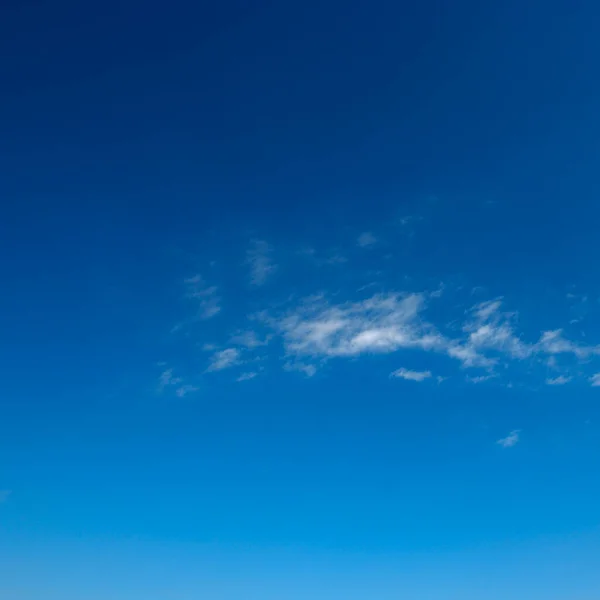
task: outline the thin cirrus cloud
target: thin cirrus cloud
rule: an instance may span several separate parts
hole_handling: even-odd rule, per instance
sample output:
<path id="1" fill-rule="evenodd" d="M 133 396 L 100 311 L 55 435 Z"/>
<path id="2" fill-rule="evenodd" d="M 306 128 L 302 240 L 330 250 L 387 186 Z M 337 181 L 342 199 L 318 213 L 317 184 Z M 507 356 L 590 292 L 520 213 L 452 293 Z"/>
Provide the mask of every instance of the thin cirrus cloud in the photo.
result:
<path id="1" fill-rule="evenodd" d="M 168 388 L 174 389 L 175 395 L 181 398 L 191 393 L 198 391 L 199 388 L 193 385 L 183 383 L 183 378 L 174 376 L 174 371 L 172 367 L 167 369 L 163 370 L 159 376 L 158 387 L 158 392 L 162 393 Z"/>
<path id="2" fill-rule="evenodd" d="M 515 446 L 520 440 L 520 430 L 512 430 L 507 436 L 496 441 L 497 444 L 504 448 L 509 448 Z"/>
<path id="3" fill-rule="evenodd" d="M 200 389 L 196 386 L 188 384 L 187 384 L 181 386 L 177 388 L 175 392 L 178 397 L 182 398 L 191 393 L 197 392 Z"/>
<path id="4" fill-rule="evenodd" d="M 272 259 L 272 248 L 265 240 L 253 240 L 246 254 L 246 262 L 250 269 L 250 283 L 254 286 L 263 286 L 267 281 L 275 272 L 277 268 Z"/>
<path id="5" fill-rule="evenodd" d="M 303 373 L 307 377 L 312 377 L 316 374 L 317 370 L 316 366 L 312 364 L 307 364 L 300 362 L 288 362 L 284 364 L 284 370 L 292 372 L 293 371 Z"/>
<path id="6" fill-rule="evenodd" d="M 600 387 L 600 373 L 594 373 L 589 379 L 589 381 L 592 387 Z"/>
<path id="7" fill-rule="evenodd" d="M 357 239 L 357 245 L 362 248 L 367 248 L 372 246 L 377 243 L 377 239 L 372 232 L 367 231 L 360 234 Z"/>
<path id="8" fill-rule="evenodd" d="M 277 289 L 273 304 L 278 308 L 253 307 L 219 334 L 211 324 L 210 336 L 222 342 L 208 345 L 200 338 L 196 345 L 211 353 L 205 373 L 230 369 L 255 360 L 264 360 L 270 356 L 286 371 L 297 371 L 312 377 L 328 361 L 356 359 L 364 355 L 384 355 L 401 351 L 447 357 L 464 374 L 461 380 L 475 385 L 496 378 L 500 384 L 509 365 L 525 364 L 522 374 L 534 373 L 543 363 L 562 375 L 543 378 L 547 385 L 560 386 L 570 382 L 574 375 L 586 378 L 592 386 L 600 386 L 600 373 L 585 372 L 600 353 L 600 346 L 571 340 L 563 328 L 548 328 L 533 337 L 522 335 L 517 312 L 508 310 L 501 296 L 468 307 L 451 305 L 446 300 L 453 289 L 443 286 L 436 291 L 395 291 L 391 286 L 387 290 L 371 294 L 372 285 L 361 281 L 346 297 L 340 290 L 329 293 L 298 295 L 296 289 Z M 197 318 L 206 321 L 220 312 L 220 296 L 216 286 L 207 284 L 199 274 L 185 280 L 186 296 L 199 304 Z M 253 239 L 247 251 L 246 264 L 250 270 L 250 281 L 255 287 L 264 285 L 277 268 L 272 259 L 272 249 L 265 240 Z M 192 391 L 171 369 L 164 372 L 159 387 L 174 386 L 182 396 Z M 433 377 L 427 365 L 422 371 L 399 369 L 392 376 L 420 382 Z M 354 238 L 360 247 L 369 247 L 377 243 L 377 237 L 368 230 Z M 237 376 L 242 381 L 255 376 L 252 370 Z M 310 247 L 301 254 L 314 258 L 318 252 Z M 382 281 L 376 288 L 386 290 Z M 444 314 L 444 319 L 431 316 Z"/>
<path id="9" fill-rule="evenodd" d="M 598 353 L 598 347 L 579 344 L 565 338 L 561 329 L 542 332 L 539 339 L 534 342 L 525 341 L 517 330 L 517 313 L 504 310 L 501 298 L 477 304 L 468 310 L 458 334 L 451 335 L 444 333 L 426 317 L 428 304 L 431 300 L 439 301 L 439 295 L 420 293 L 379 293 L 360 301 L 331 303 L 325 296 L 312 296 L 300 301 L 291 309 L 276 316 L 262 313 L 263 322 L 281 339 L 286 357 L 299 359 L 320 361 L 338 358 L 352 358 L 365 354 L 387 354 L 402 350 L 439 353 L 458 361 L 462 369 L 483 369 L 485 373 L 470 376 L 471 383 L 479 383 L 500 375 L 494 370 L 511 362 L 519 362 L 565 354 L 582 361 Z"/>
<path id="10" fill-rule="evenodd" d="M 247 381 L 253 379 L 258 376 L 258 373 L 254 371 L 250 371 L 252 372 L 245 372 L 240 374 L 236 379 L 237 382 L 242 382 Z"/>
<path id="11" fill-rule="evenodd" d="M 401 368 L 391 373 L 391 377 L 404 379 L 410 381 L 418 382 L 422 382 L 432 377 L 431 371 L 415 371 L 404 368 Z"/>
<path id="12" fill-rule="evenodd" d="M 173 377 L 173 368 L 163 370 L 159 377 L 158 389 L 160 393 L 169 386 L 176 386 L 182 383 L 182 379 L 179 377 Z"/>
<path id="13" fill-rule="evenodd" d="M 564 385 L 568 383 L 572 380 L 572 377 L 568 376 L 560 375 L 559 376 L 552 378 L 547 378 L 546 380 L 546 384 L 548 385 L 557 386 Z"/>
<path id="14" fill-rule="evenodd" d="M 192 277 L 188 278 L 184 281 L 186 288 L 186 297 L 197 302 L 197 319 L 204 320 L 210 319 L 218 314 L 221 310 L 220 299 L 217 293 L 218 287 L 207 285 L 201 275 L 197 274 Z"/>
<path id="15" fill-rule="evenodd" d="M 236 348 L 228 348 L 223 350 L 215 352 L 212 356 L 208 367 L 205 371 L 209 372 L 220 371 L 234 366 L 240 363 L 240 351 Z"/>

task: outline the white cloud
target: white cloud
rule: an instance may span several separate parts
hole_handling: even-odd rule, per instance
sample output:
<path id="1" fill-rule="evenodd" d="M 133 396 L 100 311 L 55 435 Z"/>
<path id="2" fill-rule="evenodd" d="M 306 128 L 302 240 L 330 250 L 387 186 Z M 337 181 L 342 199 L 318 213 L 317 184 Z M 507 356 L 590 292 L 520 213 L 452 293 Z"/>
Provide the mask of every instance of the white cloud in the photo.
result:
<path id="1" fill-rule="evenodd" d="M 220 303 L 220 299 L 217 294 L 218 287 L 214 286 L 207 286 L 201 275 L 197 274 L 192 277 L 188 278 L 184 281 L 186 288 L 186 297 L 193 299 L 198 303 L 198 307 L 197 318 L 201 320 L 207 320 L 217 315 L 221 310 Z"/>
<path id="2" fill-rule="evenodd" d="M 405 368 L 401 368 L 391 373 L 391 377 L 400 378 L 411 381 L 420 382 L 432 377 L 432 373 L 429 371 L 415 371 L 409 370 Z"/>
<path id="3" fill-rule="evenodd" d="M 231 337 L 230 342 L 233 344 L 245 347 L 245 348 L 252 349 L 268 345 L 272 337 L 270 334 L 261 339 L 255 332 L 251 330 L 239 332 Z"/>
<path id="4" fill-rule="evenodd" d="M 420 294 L 378 294 L 361 302 L 330 305 L 322 298 L 310 299 L 297 308 L 281 318 L 269 321 L 282 335 L 287 355 L 320 357 L 324 358 L 356 356 L 367 353 L 389 353 L 404 347 L 429 350 L 441 348 L 444 344 L 443 338 L 429 325 L 418 317 L 424 306 L 424 297 Z"/>
<path id="5" fill-rule="evenodd" d="M 515 314 L 501 311 L 501 299 L 480 303 L 471 309 L 471 316 L 463 327 L 463 331 L 469 334 L 465 346 L 477 354 L 487 351 L 495 351 L 514 359 L 524 359 L 531 355 L 532 347 L 521 340 L 515 331 L 514 324 Z"/>
<path id="6" fill-rule="evenodd" d="M 546 384 L 549 385 L 563 385 L 569 383 L 572 379 L 572 377 L 568 377 L 563 375 L 559 375 L 559 376 L 552 378 L 547 378 L 546 380 Z"/>
<path id="7" fill-rule="evenodd" d="M 177 385 L 181 383 L 182 379 L 178 377 L 173 377 L 173 370 L 174 369 L 170 368 L 165 370 L 160 374 L 158 387 L 159 391 L 163 391 L 167 386 Z"/>
<path id="8" fill-rule="evenodd" d="M 314 365 L 295 362 L 289 362 L 284 364 L 284 370 L 289 371 L 295 371 L 303 373 L 308 377 L 312 377 L 317 373 L 317 369 Z"/>
<path id="9" fill-rule="evenodd" d="M 252 285 L 259 286 L 263 285 L 272 274 L 276 271 L 277 267 L 273 262 L 271 256 L 272 250 L 269 244 L 263 240 L 252 240 L 250 247 L 247 251 L 246 261 L 250 268 L 250 281 Z"/>
<path id="10" fill-rule="evenodd" d="M 230 348 L 216 352 L 214 354 L 211 358 L 207 372 L 218 371 L 231 367 L 239 363 L 239 359 L 240 353 L 238 349 L 234 348 Z"/>
<path id="11" fill-rule="evenodd" d="M 370 232 L 367 231 L 362 233 L 358 236 L 357 243 L 359 247 L 364 248 L 369 247 L 373 245 L 377 242 L 377 238 Z"/>
<path id="12" fill-rule="evenodd" d="M 573 354 L 579 359 L 584 360 L 595 354 L 600 354 L 600 346 L 588 346 L 575 343 L 563 337 L 563 333 L 562 329 L 557 329 L 543 332 L 537 345 L 539 351 L 552 355 L 557 354 Z"/>
<path id="13" fill-rule="evenodd" d="M 485 382 L 495 378 L 498 375 L 494 374 L 487 374 L 489 375 L 475 376 L 468 376 L 466 377 L 466 381 L 470 383 L 477 384 Z"/>
<path id="14" fill-rule="evenodd" d="M 236 380 L 236 381 L 241 382 L 250 380 L 256 377 L 257 377 L 258 373 L 256 372 L 245 372 L 238 376 Z"/>
<path id="15" fill-rule="evenodd" d="M 187 384 L 188 385 L 183 385 L 177 388 L 175 393 L 179 397 L 184 397 L 188 394 L 193 393 L 199 390 L 199 388 L 195 386 Z"/>
<path id="16" fill-rule="evenodd" d="M 600 373 L 595 373 L 597 374 L 592 375 L 589 379 L 590 382 L 592 387 L 600 387 Z"/>
<path id="17" fill-rule="evenodd" d="M 499 439 L 496 443 L 504 448 L 514 447 L 519 441 L 520 437 L 520 430 L 513 430 L 504 438 Z"/>
<path id="18" fill-rule="evenodd" d="M 10 491 L 12 490 L 0 490 L 0 503 L 7 501 L 12 492 Z"/>

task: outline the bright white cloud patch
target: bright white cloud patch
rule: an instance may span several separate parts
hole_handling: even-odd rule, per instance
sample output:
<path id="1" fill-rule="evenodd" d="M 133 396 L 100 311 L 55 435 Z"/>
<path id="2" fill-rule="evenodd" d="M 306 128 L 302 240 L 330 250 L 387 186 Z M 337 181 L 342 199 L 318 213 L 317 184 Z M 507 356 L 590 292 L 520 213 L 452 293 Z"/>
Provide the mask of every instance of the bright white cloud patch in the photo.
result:
<path id="1" fill-rule="evenodd" d="M 411 381 L 421 382 L 432 377 L 432 373 L 429 371 L 417 371 L 409 370 L 405 368 L 400 368 L 392 373 L 391 376 L 395 378 L 400 378 Z"/>
<path id="2" fill-rule="evenodd" d="M 246 261 L 250 268 L 250 281 L 253 286 L 262 286 L 272 274 L 276 271 L 277 267 L 272 260 L 272 250 L 269 244 L 263 240 L 252 240 L 250 247 L 247 251 Z"/>
<path id="3" fill-rule="evenodd" d="M 499 439 L 496 443 L 504 448 L 509 448 L 515 446 L 519 442 L 520 438 L 520 430 L 512 430 L 506 437 Z"/>
<path id="4" fill-rule="evenodd" d="M 490 366 L 498 360 L 494 357 L 485 356 L 490 352 L 502 354 L 513 359 L 524 359 L 531 355 L 532 347 L 522 341 L 516 333 L 514 324 L 515 314 L 502 311 L 500 298 L 492 301 L 481 303 L 472 308 L 469 317 L 462 328 L 468 337 L 459 347 L 460 351 L 454 351 L 450 354 L 463 361 L 464 366 Z"/>
<path id="5" fill-rule="evenodd" d="M 368 353 L 389 353 L 401 348 L 432 349 L 443 346 L 443 339 L 429 324 L 418 318 L 424 304 L 424 297 L 420 294 L 380 294 L 360 302 L 330 305 L 322 298 L 309 299 L 297 308 L 280 318 L 270 320 L 271 325 L 275 327 L 282 336 L 286 352 L 290 355 L 330 358 L 335 357 L 350 357 Z"/>
<path id="6" fill-rule="evenodd" d="M 229 348 L 221 351 L 215 352 L 211 358 L 210 363 L 207 369 L 208 372 L 215 371 L 219 371 L 233 366 L 239 363 L 240 351 L 235 348 Z"/>
<path id="7" fill-rule="evenodd" d="M 360 234 L 357 240 L 358 247 L 366 248 L 372 246 L 377 243 L 377 238 L 370 232 L 364 232 Z"/>
<path id="8" fill-rule="evenodd" d="M 592 362 L 600 356 L 600 346 L 569 339 L 562 328 L 548 329 L 527 338 L 522 334 L 517 313 L 506 308 L 501 297 L 481 302 L 469 308 L 457 302 L 457 290 L 441 284 L 436 291 L 385 291 L 369 296 L 373 289 L 384 289 L 383 269 L 375 275 L 371 272 L 341 278 L 342 286 L 352 280 L 352 287 L 347 296 L 333 286 L 330 294 L 298 296 L 296 290 L 307 282 L 304 272 L 289 290 L 277 290 L 277 295 L 263 307 L 251 307 L 250 314 L 219 332 L 208 326 L 204 329 L 217 344 L 208 344 L 206 339 L 195 340 L 196 347 L 212 353 L 206 372 L 219 371 L 239 364 L 272 358 L 287 371 L 299 371 L 310 377 L 328 361 L 335 359 L 356 359 L 360 356 L 397 353 L 433 353 L 456 361 L 464 372 L 458 380 L 476 384 L 510 373 L 511 380 L 517 376 L 513 367 L 522 362 L 522 373 L 533 373 L 548 385 L 559 386 L 568 383 L 572 378 L 560 374 L 577 362 L 581 376 L 587 377 L 593 386 L 600 386 L 600 373 L 590 376 L 598 367 Z M 220 298 L 216 286 L 206 284 L 199 274 L 185 280 L 186 296 L 197 303 L 198 311 L 196 319 L 207 320 L 220 312 Z M 247 251 L 246 264 L 250 270 L 250 282 L 256 286 L 264 285 L 277 268 L 272 259 L 272 249 L 266 241 L 254 239 Z M 172 385 L 178 394 L 185 395 L 193 390 L 166 368 L 159 381 L 159 390 Z M 426 363 L 424 371 L 397 370 L 392 376 L 420 382 L 433 376 Z M 300 252 L 316 265 L 328 264 L 328 259 L 318 258 L 333 250 L 308 248 Z M 355 241 L 360 247 L 367 248 L 377 244 L 377 236 L 366 230 Z M 337 250 L 330 258 L 336 265 L 346 261 Z M 240 382 L 255 377 L 255 370 L 239 375 Z M 541 365 L 553 368 L 555 376 L 549 378 Z M 328 271 L 325 281 L 338 276 L 340 272 Z"/>

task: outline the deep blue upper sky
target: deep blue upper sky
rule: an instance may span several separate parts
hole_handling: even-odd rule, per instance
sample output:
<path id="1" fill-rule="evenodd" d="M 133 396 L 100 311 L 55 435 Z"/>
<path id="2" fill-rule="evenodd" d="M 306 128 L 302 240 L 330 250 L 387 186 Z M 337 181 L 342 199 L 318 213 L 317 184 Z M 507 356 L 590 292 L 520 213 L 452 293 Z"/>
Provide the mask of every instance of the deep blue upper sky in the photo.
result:
<path id="1" fill-rule="evenodd" d="M 4 0 L 0 13 L 0 598 L 37 599 L 212 599 L 524 598 L 539 594 L 551 600 L 592 600 L 599 593 L 600 291 L 597 274 L 599 206 L 600 6 L 591 1 L 319 2 L 83 2 Z"/>

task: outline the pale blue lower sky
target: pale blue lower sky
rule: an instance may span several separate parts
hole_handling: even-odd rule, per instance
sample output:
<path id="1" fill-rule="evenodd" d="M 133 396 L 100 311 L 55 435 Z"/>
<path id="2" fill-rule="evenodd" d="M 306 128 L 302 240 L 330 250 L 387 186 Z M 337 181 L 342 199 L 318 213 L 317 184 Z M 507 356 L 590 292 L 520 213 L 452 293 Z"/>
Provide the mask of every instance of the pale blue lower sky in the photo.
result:
<path id="1" fill-rule="evenodd" d="M 591 534 L 471 547 L 460 551 L 395 554 L 369 554 L 309 550 L 288 547 L 265 549 L 155 542 L 148 540 L 56 540 L 4 539 L 0 542 L 0 596 L 12 600 L 161 600 L 165 598 L 172 600 L 231 600 L 242 598 L 249 600 L 361 600 L 369 598 L 392 600 L 403 598 L 426 600 L 497 600 L 538 597 L 548 599 L 595 600 L 600 583 L 600 531 Z"/>

